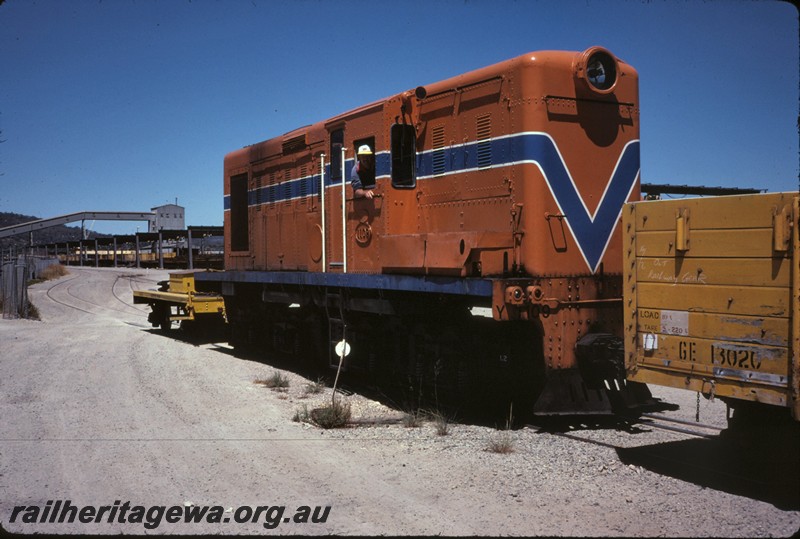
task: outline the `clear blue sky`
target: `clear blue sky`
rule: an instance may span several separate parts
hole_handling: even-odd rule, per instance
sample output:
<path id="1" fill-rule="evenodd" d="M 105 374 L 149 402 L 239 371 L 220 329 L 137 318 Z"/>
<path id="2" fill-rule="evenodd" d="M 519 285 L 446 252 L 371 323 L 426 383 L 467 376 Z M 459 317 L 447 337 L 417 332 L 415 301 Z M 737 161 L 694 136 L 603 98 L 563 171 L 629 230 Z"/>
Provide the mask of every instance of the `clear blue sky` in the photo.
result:
<path id="1" fill-rule="evenodd" d="M 635 67 L 640 75 L 642 178 L 644 182 L 765 188 L 771 191 L 798 190 L 798 12 L 789 2 L 730 0 L 515 0 L 224 0 L 8 0 L 0 8 L 0 149 L 0 210 L 46 217 L 86 210 L 143 211 L 174 200 L 186 207 L 187 225 L 220 225 L 223 216 L 222 165 L 225 153 L 337 114 L 365 103 L 531 51 L 550 49 L 581 50 L 601 44 Z M 99 232 L 130 233 L 137 223 L 97 223 L 93 227 Z"/>

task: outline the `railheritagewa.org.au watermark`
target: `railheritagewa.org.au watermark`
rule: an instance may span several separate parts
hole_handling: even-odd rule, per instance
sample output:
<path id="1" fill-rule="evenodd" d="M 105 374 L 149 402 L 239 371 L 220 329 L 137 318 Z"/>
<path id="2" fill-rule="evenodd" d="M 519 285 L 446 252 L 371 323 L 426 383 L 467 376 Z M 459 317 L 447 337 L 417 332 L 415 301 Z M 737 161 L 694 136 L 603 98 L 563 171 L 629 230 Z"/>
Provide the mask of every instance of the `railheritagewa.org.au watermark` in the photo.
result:
<path id="1" fill-rule="evenodd" d="M 195 505 L 188 502 L 182 505 L 156 505 L 150 506 L 134 505 L 129 501 L 122 502 L 118 499 L 111 505 L 73 505 L 71 500 L 49 500 L 43 505 L 20 505 L 13 507 L 8 523 L 29 524 L 100 523 L 141 524 L 145 529 L 152 530 L 164 524 L 192 524 L 201 523 L 218 524 L 234 522 L 239 524 L 260 523 L 265 529 L 273 529 L 282 524 L 326 523 L 330 514 L 331 506 L 299 506 L 292 510 L 283 505 L 240 506 L 226 509 L 222 506 Z"/>

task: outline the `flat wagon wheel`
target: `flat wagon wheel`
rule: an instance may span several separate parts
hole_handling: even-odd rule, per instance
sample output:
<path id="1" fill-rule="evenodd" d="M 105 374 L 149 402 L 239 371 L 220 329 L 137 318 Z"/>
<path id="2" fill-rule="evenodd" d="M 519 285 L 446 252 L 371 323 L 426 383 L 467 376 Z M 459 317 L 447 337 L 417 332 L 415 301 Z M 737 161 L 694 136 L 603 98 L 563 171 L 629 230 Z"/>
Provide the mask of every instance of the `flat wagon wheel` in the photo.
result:
<path id="1" fill-rule="evenodd" d="M 160 328 L 162 332 L 167 332 L 171 331 L 172 327 L 172 323 L 167 317 L 160 322 Z"/>
<path id="2" fill-rule="evenodd" d="M 160 323 L 160 328 L 162 332 L 169 332 L 172 328 L 173 323 L 170 319 L 171 311 L 172 310 L 170 305 L 164 305 L 161 312 Z"/>
<path id="3" fill-rule="evenodd" d="M 159 327 L 164 332 L 171 330 L 172 323 L 169 319 L 171 312 L 170 306 L 162 303 L 155 303 L 151 305 L 152 311 L 148 318 L 153 327 Z"/>

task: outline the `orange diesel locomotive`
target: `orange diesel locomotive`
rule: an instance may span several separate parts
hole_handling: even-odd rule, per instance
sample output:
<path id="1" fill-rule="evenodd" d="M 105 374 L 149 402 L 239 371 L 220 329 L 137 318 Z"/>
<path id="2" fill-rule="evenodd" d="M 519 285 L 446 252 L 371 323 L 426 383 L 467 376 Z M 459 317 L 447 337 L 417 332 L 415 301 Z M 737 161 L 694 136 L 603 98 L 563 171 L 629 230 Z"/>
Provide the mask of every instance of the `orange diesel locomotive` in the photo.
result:
<path id="1" fill-rule="evenodd" d="M 611 401 L 626 392 L 622 348 L 622 263 L 620 219 L 623 203 L 640 198 L 638 76 L 634 68 L 600 46 L 581 52 L 537 51 L 432 84 L 418 87 L 226 155 L 224 166 L 225 272 L 197 274 L 198 285 L 223 293 L 233 345 L 271 346 L 288 353 L 308 349 L 337 365 L 346 353 L 343 366 L 438 397 L 493 399 L 543 413 L 571 413 L 607 411 Z M 374 175 L 361 181 L 375 196 L 356 198 L 350 181 L 357 150 L 366 144 L 374 155 Z M 332 345 L 344 341 L 337 355 Z"/>

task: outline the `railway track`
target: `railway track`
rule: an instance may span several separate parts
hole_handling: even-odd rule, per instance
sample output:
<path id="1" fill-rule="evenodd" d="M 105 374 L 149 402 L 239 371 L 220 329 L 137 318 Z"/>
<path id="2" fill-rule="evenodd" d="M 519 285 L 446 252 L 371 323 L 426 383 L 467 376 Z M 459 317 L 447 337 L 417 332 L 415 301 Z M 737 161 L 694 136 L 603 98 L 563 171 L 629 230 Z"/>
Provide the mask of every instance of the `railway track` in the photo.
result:
<path id="1" fill-rule="evenodd" d="M 60 289 L 73 280 L 78 278 L 77 276 L 64 280 L 60 280 L 46 289 L 46 295 L 52 302 L 75 310 L 94 315 L 97 313 L 78 307 L 72 303 L 68 303 L 57 298 L 54 294 L 56 289 Z"/>
<path id="2" fill-rule="evenodd" d="M 147 310 L 132 305 L 121 296 L 122 292 L 117 292 L 116 287 L 118 282 L 127 276 L 121 275 L 117 275 L 111 286 L 112 296 L 129 310 L 125 310 L 102 304 L 85 298 L 76 288 L 83 284 L 83 279 L 80 274 L 76 274 L 72 277 L 66 277 L 60 279 L 46 289 L 46 297 L 55 303 L 85 313 L 95 315 L 100 313 L 96 310 L 89 310 L 93 307 L 107 311 L 111 311 L 129 315 L 133 314 L 131 310 L 135 311 L 137 315 L 147 315 Z M 67 297 L 77 301 L 67 300 L 56 296 L 62 291 Z M 128 289 L 134 290 L 130 280 L 128 280 Z M 76 301 L 85 304 L 91 307 L 87 307 Z"/>
<path id="3" fill-rule="evenodd" d="M 639 424 L 663 430 L 681 433 L 703 438 L 717 438 L 724 429 L 716 426 L 657 415 L 646 413 L 641 415 L 638 421 Z"/>
<path id="4" fill-rule="evenodd" d="M 147 314 L 150 309 L 141 308 L 129 303 L 133 289 L 133 282 L 137 276 L 117 275 L 111 289 L 113 297 L 127 307 L 136 311 Z M 116 285 L 121 280 L 126 280 L 128 285 L 128 289 L 125 293 L 125 297 L 121 297 L 116 290 Z"/>

